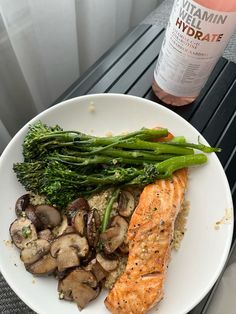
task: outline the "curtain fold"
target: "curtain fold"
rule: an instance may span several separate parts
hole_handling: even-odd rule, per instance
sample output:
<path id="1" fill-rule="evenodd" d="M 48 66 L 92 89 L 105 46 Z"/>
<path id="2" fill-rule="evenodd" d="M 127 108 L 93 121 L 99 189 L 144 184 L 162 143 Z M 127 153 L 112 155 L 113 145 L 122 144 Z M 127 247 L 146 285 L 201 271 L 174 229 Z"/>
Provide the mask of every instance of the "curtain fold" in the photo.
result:
<path id="1" fill-rule="evenodd" d="M 64 92 L 71 84 L 113 44 L 133 26 L 139 23 L 157 4 L 161 0 L 39 0 L 0 0 L 0 153 L 13 135 L 28 121 L 37 114 L 52 104 L 58 96 Z"/>

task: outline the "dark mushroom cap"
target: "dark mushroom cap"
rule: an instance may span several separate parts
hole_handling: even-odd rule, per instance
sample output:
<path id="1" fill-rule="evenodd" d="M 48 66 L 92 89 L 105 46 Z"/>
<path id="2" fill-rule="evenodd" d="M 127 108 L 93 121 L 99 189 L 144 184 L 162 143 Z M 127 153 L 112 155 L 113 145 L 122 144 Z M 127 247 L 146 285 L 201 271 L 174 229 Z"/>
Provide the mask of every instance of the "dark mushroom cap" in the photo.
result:
<path id="1" fill-rule="evenodd" d="M 58 289 L 60 298 L 71 301 L 74 300 L 79 308 L 82 309 L 92 300 L 96 298 L 100 290 L 97 286 L 97 280 L 91 272 L 83 270 L 84 269 L 77 268 L 68 275 L 63 279 L 59 281 Z"/>
<path id="2" fill-rule="evenodd" d="M 111 223 L 111 227 L 104 232 L 100 234 L 100 238 L 104 247 L 104 251 L 108 254 L 112 253 L 124 242 L 127 232 L 128 228 L 128 224 L 125 219 L 118 215 L 113 218 L 113 219 Z"/>
<path id="3" fill-rule="evenodd" d="M 72 219 L 75 215 L 76 215 L 77 211 L 89 211 L 90 208 L 88 202 L 85 198 L 79 197 L 69 204 L 66 209 L 66 213 L 68 217 L 69 221 L 70 224 Z"/>
<path id="4" fill-rule="evenodd" d="M 35 210 L 36 210 L 34 206 L 29 204 L 25 209 L 25 215 L 28 219 L 32 221 L 32 222 L 36 228 L 38 230 L 39 230 L 43 229 L 43 225 L 39 218 L 37 216 L 35 212 Z"/>
<path id="5" fill-rule="evenodd" d="M 80 197 L 76 199 L 68 205 L 66 210 L 69 211 L 79 210 L 83 210 L 88 211 L 90 208 L 88 202 L 85 198 Z"/>
<path id="6" fill-rule="evenodd" d="M 45 228 L 52 228 L 58 226 L 61 222 L 61 216 L 58 210 L 54 207 L 49 205 L 43 204 L 44 205 L 40 205 L 36 206 L 35 212 L 37 216 Z"/>
<path id="7" fill-rule="evenodd" d="M 95 247 L 96 247 L 97 244 L 99 239 L 99 234 L 100 218 L 98 213 L 96 209 L 92 209 L 89 213 L 88 215 L 87 226 L 87 231 L 86 233 L 88 242 L 90 246 Z"/>
<path id="8" fill-rule="evenodd" d="M 77 266 L 80 264 L 80 257 L 82 257 L 86 256 L 89 250 L 87 239 L 75 233 L 71 233 L 69 234 L 64 234 L 55 239 L 51 246 L 51 255 L 57 259 L 58 271 L 62 271 L 67 268 Z"/>
<path id="9" fill-rule="evenodd" d="M 24 217 L 24 213 L 26 208 L 29 204 L 30 200 L 30 196 L 29 194 L 25 194 L 23 195 L 17 199 L 15 206 L 15 211 L 16 215 L 18 218 L 23 217 Z"/>
<path id="10" fill-rule="evenodd" d="M 13 242 L 19 249 L 23 249 L 28 243 L 37 239 L 37 234 L 35 226 L 32 223 L 29 219 L 25 218 L 18 218 L 20 219 L 16 219 L 11 225 L 9 231 Z"/>
<path id="11" fill-rule="evenodd" d="M 47 240 L 41 239 L 37 239 L 28 243 L 26 247 L 22 249 L 20 256 L 21 260 L 23 261 L 25 265 L 29 265 L 35 262 L 48 253 L 49 253 L 50 249 L 50 244 Z"/>
<path id="12" fill-rule="evenodd" d="M 130 217 L 132 214 L 135 208 L 135 198 L 133 194 L 130 191 L 122 190 L 120 194 L 119 193 L 118 206 L 118 211 L 121 216 L 126 217 Z"/>
<path id="13" fill-rule="evenodd" d="M 26 266 L 27 271 L 35 275 L 41 276 L 39 275 L 48 275 L 53 273 L 57 268 L 57 264 L 56 259 L 52 257 L 50 253 L 45 255 L 44 256 L 34 263 L 28 266 Z"/>
<path id="14" fill-rule="evenodd" d="M 96 252 L 95 248 L 91 247 L 90 246 L 88 254 L 83 258 L 81 260 L 81 265 L 88 265 L 88 263 L 96 257 Z"/>

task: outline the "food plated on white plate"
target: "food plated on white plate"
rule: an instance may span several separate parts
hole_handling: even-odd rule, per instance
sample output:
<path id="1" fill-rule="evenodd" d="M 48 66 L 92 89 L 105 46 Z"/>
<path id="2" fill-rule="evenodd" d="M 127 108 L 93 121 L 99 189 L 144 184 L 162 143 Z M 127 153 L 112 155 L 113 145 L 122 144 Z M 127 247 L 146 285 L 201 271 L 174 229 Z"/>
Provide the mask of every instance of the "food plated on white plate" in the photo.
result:
<path id="1" fill-rule="evenodd" d="M 33 274 L 36 279 L 35 289 L 41 290 L 44 286 L 53 298 L 55 304 L 50 304 L 50 310 L 55 314 L 60 305 L 65 312 L 70 305 L 75 310 L 71 302 L 63 302 L 62 299 L 74 301 L 83 313 L 92 313 L 94 306 L 99 303 L 99 313 L 105 313 L 107 309 L 114 313 L 148 313 L 158 303 L 159 313 L 176 313 L 170 302 L 172 296 L 179 314 L 185 308 L 192 308 L 205 292 L 201 283 L 185 305 L 178 304 L 174 278 L 178 278 L 182 268 L 181 261 L 191 258 L 189 242 L 195 243 L 195 260 L 190 264 L 194 266 L 206 249 L 204 243 L 201 251 L 197 244 L 197 239 L 189 240 L 196 234 L 196 224 L 204 211 L 202 200 L 196 203 L 200 190 L 195 187 L 201 176 L 204 185 L 209 184 L 209 172 L 213 166 L 217 168 L 216 176 L 222 179 L 218 184 L 223 187 L 224 198 L 220 201 L 230 207 L 231 201 L 226 181 L 214 152 L 220 149 L 210 147 L 189 124 L 168 110 L 157 105 L 137 98 L 118 95 L 94 95 L 73 100 L 50 109 L 34 119 L 18 134 L 18 156 L 11 160 L 11 178 L 18 190 L 12 203 L 16 212 L 7 218 L 11 238 L 16 247 L 14 251 L 14 258 L 20 266 L 20 271 L 28 270 L 27 278 Z M 206 201 L 209 213 L 203 225 L 213 225 L 205 234 L 207 243 L 214 235 L 222 246 L 220 261 L 204 286 L 206 291 L 214 282 L 227 254 L 224 243 L 228 245 L 232 232 L 232 223 L 216 231 L 213 217 L 220 219 L 221 207 L 214 212 Z M 138 120 L 149 107 L 150 114 L 155 112 L 157 117 L 149 116 L 146 122 L 129 120 L 128 116 L 136 108 L 135 114 Z M 110 117 L 113 122 L 105 130 L 100 119 L 105 115 Z M 117 123 L 117 116 L 124 117 L 125 111 L 128 119 L 122 126 Z M 39 305 L 34 299 L 32 308 L 39 312 L 43 310 L 44 305 Z M 64 114 L 65 120 L 60 123 L 55 119 Z M 111 102 L 120 104 L 120 110 L 115 106 L 108 106 Z M 178 252 L 173 252 L 171 264 L 170 257 L 173 248 L 180 248 Z M 116 136 L 105 136 L 106 131 L 112 131 Z M 94 102 L 95 111 L 91 112 L 88 107 Z M 11 285 L 11 279 L 8 272 L 4 275 Z M 5 252 L 3 264 L 10 256 Z M 38 275 L 55 275 L 41 279 Z M 76 117 L 79 118 L 81 128 L 77 127 Z M 12 286 L 17 290 L 18 284 L 13 282 Z M 220 252 L 213 249 L 213 253 L 217 256 Z M 23 292 L 22 299 L 28 301 Z M 4 152 L 9 154 L 10 147 Z M 124 105 L 128 100 L 129 106 Z M 209 199 L 213 200 L 210 192 Z"/>

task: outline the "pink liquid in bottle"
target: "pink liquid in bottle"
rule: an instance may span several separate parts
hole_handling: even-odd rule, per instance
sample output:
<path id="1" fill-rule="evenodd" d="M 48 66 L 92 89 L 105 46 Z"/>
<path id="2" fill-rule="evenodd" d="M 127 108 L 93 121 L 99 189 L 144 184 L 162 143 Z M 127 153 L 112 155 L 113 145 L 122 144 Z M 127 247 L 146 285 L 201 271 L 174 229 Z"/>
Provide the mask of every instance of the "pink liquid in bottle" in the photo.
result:
<path id="1" fill-rule="evenodd" d="M 233 32 L 236 30 L 236 0 L 176 0 L 174 4 L 167 28 L 165 37 L 154 73 L 154 78 L 152 86 L 153 90 L 157 97 L 165 103 L 176 106 L 180 106 L 189 104 L 193 102 L 199 94 L 201 89 L 207 80 L 219 58 L 223 53 Z"/>

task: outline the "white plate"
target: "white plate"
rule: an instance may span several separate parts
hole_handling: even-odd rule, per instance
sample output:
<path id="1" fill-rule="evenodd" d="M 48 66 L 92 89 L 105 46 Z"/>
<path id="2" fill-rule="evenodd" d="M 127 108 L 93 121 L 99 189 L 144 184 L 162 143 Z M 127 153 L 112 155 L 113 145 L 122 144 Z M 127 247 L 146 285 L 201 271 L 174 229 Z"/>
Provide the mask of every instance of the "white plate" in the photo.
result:
<path id="1" fill-rule="evenodd" d="M 216 222 L 224 216 L 226 209 L 233 210 L 231 195 L 225 174 L 220 163 L 215 154 L 210 154 L 208 164 L 191 170 L 187 198 L 191 202 L 191 207 L 185 236 L 180 249 L 177 253 L 173 252 L 165 286 L 165 298 L 159 305 L 159 314 L 178 314 L 186 313 L 190 310 L 203 298 L 213 285 L 222 270 L 228 254 L 231 242 L 233 227 L 233 216 L 228 224 L 221 225 L 219 231 L 214 228 Z M 149 127 L 161 126 L 166 127 L 176 135 L 185 135 L 189 141 L 197 142 L 199 134 L 189 123 L 171 111 L 155 103 L 136 97 L 113 94 L 100 94 L 80 97 L 64 102 L 45 111 L 29 122 L 33 123 L 40 119 L 50 125 L 59 124 L 65 129 L 74 129 L 98 135 L 102 135 L 111 130 L 114 134 L 124 131 L 136 130 L 144 126 Z M 21 145 L 28 126 L 25 125 L 12 140 L 2 155 L 0 162 L 1 215 L 0 222 L 0 268 L 5 279 L 22 300 L 38 313 L 62 314 L 78 314 L 78 310 L 75 304 L 58 300 L 57 289 L 57 282 L 52 278 L 35 278 L 25 270 L 19 258 L 19 254 L 17 249 L 6 244 L 4 240 L 9 239 L 8 229 L 11 222 L 15 219 L 14 206 L 16 199 L 25 192 L 17 181 L 12 169 L 13 162 L 22 161 L 21 150 Z M 83 314 L 108 313 L 103 303 L 106 293 L 105 292 L 83 310 Z M 92 100 L 95 105 L 95 113 L 89 110 Z M 156 313 L 156 308 L 150 313 Z M 202 137 L 201 142 L 206 143 Z"/>

